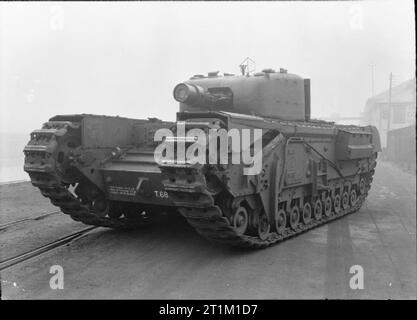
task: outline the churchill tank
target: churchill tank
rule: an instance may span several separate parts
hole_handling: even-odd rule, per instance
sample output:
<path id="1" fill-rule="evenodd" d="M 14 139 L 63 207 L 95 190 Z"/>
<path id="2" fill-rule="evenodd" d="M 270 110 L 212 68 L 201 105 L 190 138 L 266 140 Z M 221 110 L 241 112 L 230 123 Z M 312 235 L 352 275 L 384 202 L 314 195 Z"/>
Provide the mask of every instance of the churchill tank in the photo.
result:
<path id="1" fill-rule="evenodd" d="M 158 216 L 179 212 L 198 233 L 211 241 L 239 247 L 264 248 L 359 210 L 367 197 L 375 170 L 377 154 L 381 151 L 378 130 L 372 126 L 341 125 L 311 118 L 310 80 L 283 70 L 266 69 L 252 74 L 243 72 L 238 75 L 215 72 L 194 76 L 174 87 L 173 95 L 179 106 L 176 122 L 164 121 L 155 118 L 135 119 L 87 114 L 57 115 L 30 134 L 30 140 L 24 149 L 25 159 L 24 170 L 29 174 L 32 184 L 66 215 L 85 224 L 113 228 L 136 228 L 157 220 Z"/>

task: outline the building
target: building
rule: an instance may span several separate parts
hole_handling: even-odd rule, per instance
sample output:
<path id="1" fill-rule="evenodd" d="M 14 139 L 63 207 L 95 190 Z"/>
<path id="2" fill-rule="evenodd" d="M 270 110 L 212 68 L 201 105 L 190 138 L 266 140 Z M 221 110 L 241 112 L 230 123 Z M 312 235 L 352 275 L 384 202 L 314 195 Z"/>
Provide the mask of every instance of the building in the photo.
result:
<path id="1" fill-rule="evenodd" d="M 408 170 L 415 172 L 416 168 L 416 144 L 415 135 L 416 129 L 415 125 L 409 126 L 397 129 L 391 130 L 388 133 L 387 148 L 386 146 L 385 153 L 386 159 L 399 165 Z"/>
<path id="2" fill-rule="evenodd" d="M 391 108 L 388 106 L 390 105 L 389 100 L 389 89 L 368 99 L 362 116 L 362 125 L 373 125 L 377 127 L 379 131 L 381 139 L 381 143 L 383 150 L 387 147 L 388 133 L 389 131 L 415 125 L 416 109 L 416 79 L 414 78 L 391 88 Z"/>

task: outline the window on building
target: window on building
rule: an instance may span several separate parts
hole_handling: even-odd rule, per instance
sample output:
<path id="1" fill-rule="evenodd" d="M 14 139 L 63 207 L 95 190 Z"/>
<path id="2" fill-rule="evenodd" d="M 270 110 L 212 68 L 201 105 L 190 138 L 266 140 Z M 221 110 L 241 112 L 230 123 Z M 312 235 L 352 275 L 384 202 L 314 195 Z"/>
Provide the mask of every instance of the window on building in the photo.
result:
<path id="1" fill-rule="evenodd" d="M 404 105 L 392 105 L 393 112 L 393 116 L 392 123 L 395 124 L 402 124 L 406 122 L 406 106 Z"/>

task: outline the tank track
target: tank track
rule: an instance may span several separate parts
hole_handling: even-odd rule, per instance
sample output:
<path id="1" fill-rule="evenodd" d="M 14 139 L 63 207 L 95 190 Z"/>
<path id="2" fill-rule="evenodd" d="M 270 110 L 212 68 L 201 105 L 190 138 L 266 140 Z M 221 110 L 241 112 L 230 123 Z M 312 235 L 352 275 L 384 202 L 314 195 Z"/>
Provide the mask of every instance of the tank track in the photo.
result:
<path id="1" fill-rule="evenodd" d="M 44 124 L 41 130 L 34 131 L 31 135 L 31 139 L 24 149 L 25 157 L 25 163 L 24 170 L 29 173 L 33 185 L 39 189 L 43 196 L 49 198 L 52 204 L 60 208 L 63 213 L 67 214 L 74 220 L 89 225 L 112 228 L 123 229 L 128 229 L 140 227 L 149 224 L 149 219 L 139 217 L 134 219 L 127 219 L 126 217 L 112 218 L 107 216 L 101 217 L 92 212 L 89 205 L 81 203 L 83 202 L 69 190 L 69 186 L 63 182 L 56 165 L 57 161 L 54 155 L 60 141 L 73 128 L 77 125 L 66 121 L 52 121 Z"/>
<path id="2" fill-rule="evenodd" d="M 240 234 L 234 229 L 229 219 L 223 215 L 221 208 L 217 205 L 213 205 L 206 208 L 188 207 L 179 208 L 180 213 L 184 216 L 189 224 L 200 234 L 209 240 L 213 242 L 236 247 L 259 249 L 268 247 L 330 222 L 357 211 L 360 209 L 367 196 L 373 179 L 374 168 L 367 173 L 368 177 L 366 183 L 365 193 L 359 196 L 354 206 L 351 206 L 345 210 L 341 208 L 339 214 L 332 211 L 332 215 L 328 217 L 323 214 L 320 220 L 312 219 L 311 223 L 305 224 L 300 222 L 297 228 L 293 230 L 288 227 L 282 235 L 272 231 L 265 239 L 261 239 L 255 236 Z M 192 198 L 189 199 L 191 204 Z"/>

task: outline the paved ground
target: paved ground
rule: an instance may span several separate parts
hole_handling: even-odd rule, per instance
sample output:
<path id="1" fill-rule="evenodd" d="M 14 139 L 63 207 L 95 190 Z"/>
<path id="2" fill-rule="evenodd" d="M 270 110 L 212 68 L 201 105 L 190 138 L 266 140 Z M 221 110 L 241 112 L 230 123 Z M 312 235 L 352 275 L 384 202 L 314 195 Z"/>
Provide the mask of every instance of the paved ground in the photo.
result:
<path id="1" fill-rule="evenodd" d="M 140 230 L 126 232 L 98 229 L 66 246 L 3 271 L 1 275 L 3 299 L 137 298 L 141 299 L 160 298 L 220 299 L 237 298 L 247 299 L 260 298 L 270 299 L 293 298 L 399 298 L 416 299 L 416 175 L 406 173 L 387 163 L 379 163 L 370 194 L 363 208 L 357 213 L 270 248 L 258 251 L 242 251 L 211 244 L 195 233 L 180 216 L 174 217 L 159 225 Z M 62 214 L 54 214 L 41 220 L 29 221 L 0 231 L 1 260 L 66 235 L 84 227 Z M 48 201 L 27 183 L 0 187 L 0 205 L 1 223 L 54 210 Z M 64 290 L 51 290 L 49 284 L 49 268 L 57 263 L 64 268 Z M 361 265 L 364 271 L 364 290 L 352 290 L 349 285 L 350 276 L 349 270 L 352 265 Z"/>

